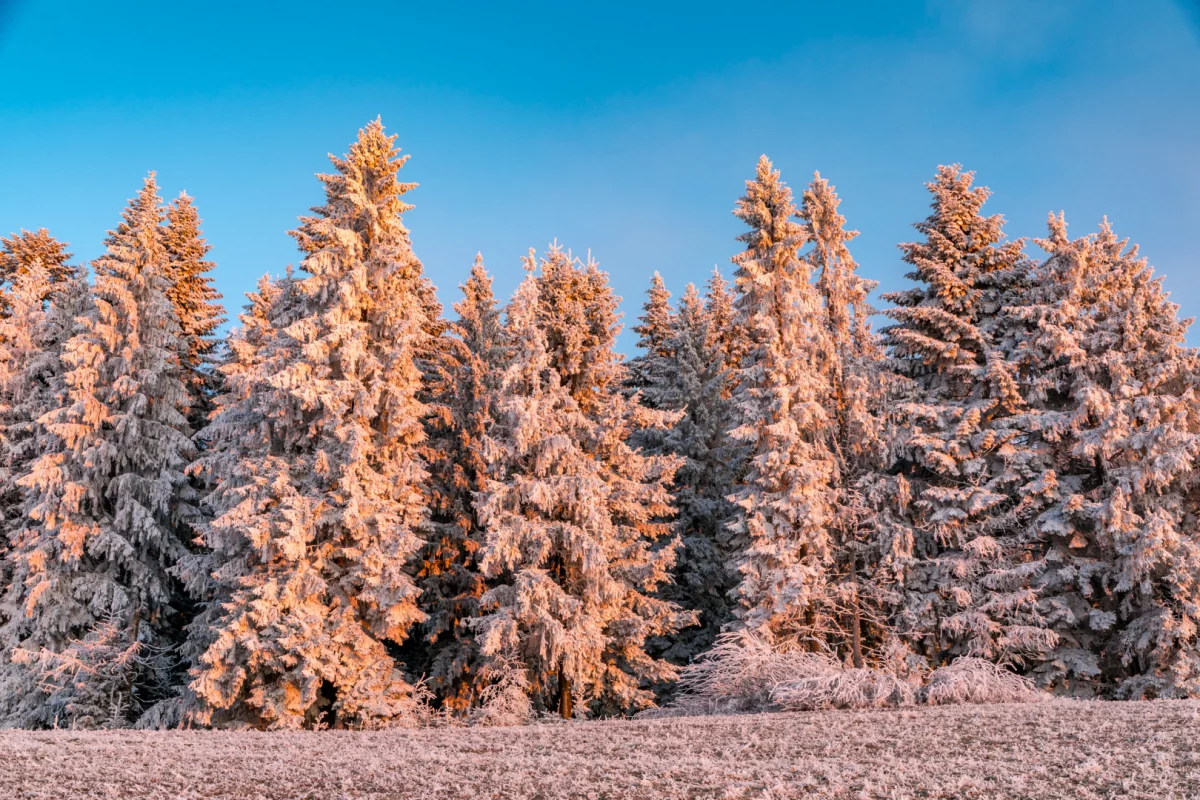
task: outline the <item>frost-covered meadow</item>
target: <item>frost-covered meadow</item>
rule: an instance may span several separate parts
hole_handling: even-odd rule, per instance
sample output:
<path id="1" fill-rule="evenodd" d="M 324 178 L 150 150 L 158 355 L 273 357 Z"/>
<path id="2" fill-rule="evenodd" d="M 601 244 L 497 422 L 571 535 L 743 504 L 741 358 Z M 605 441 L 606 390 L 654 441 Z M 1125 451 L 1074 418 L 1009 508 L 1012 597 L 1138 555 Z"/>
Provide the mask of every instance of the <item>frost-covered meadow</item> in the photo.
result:
<path id="1" fill-rule="evenodd" d="M 894 711 L 831 712 L 540 724 L 521 728 L 448 728 L 362 732 L 239 733 L 204 731 L 140 732 L 0 732 L 0 796 L 8 798 L 431 798 L 784 798 L 807 797 L 884 798 L 1190 798 L 1200 796 L 1200 701 L 1121 703 L 1054 701 L 1029 705 L 955 706 Z"/>

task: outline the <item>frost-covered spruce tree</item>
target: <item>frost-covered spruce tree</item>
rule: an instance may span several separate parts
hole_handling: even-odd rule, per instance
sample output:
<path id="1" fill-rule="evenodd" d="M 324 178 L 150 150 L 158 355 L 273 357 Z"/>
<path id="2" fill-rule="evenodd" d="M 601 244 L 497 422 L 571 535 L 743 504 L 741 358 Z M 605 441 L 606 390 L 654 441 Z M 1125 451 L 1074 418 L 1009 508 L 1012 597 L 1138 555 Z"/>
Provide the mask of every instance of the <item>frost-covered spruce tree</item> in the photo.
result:
<path id="1" fill-rule="evenodd" d="M 928 187 L 933 196 L 932 215 L 915 226 L 925 240 L 901 245 L 916 287 L 884 296 L 896 306 L 885 311 L 896 323 L 881 330 L 895 369 L 913 382 L 914 398 L 899 405 L 901 460 L 896 469 L 911 487 L 911 502 L 906 505 L 913 541 L 903 581 L 904 603 L 896 621 L 901 635 L 933 666 L 963 654 L 1005 661 L 1039 658 L 1055 641 L 1038 610 L 1034 581 L 1038 568 L 1026 530 L 1047 489 L 1018 421 L 1024 409 L 1014 363 L 1010 361 L 1014 326 L 1012 316 L 1001 309 L 1021 305 L 1027 265 L 1021 241 L 1004 241 L 1002 217 L 981 215 L 989 190 L 972 186 L 974 174 L 943 166 Z"/>
<path id="2" fill-rule="evenodd" d="M 877 284 L 861 277 L 847 245 L 858 233 L 846 230 L 835 190 L 818 173 L 804 192 L 799 217 L 805 224 L 811 247 L 804 256 L 822 303 L 830 357 L 825 367 L 829 392 L 825 410 L 832 423 L 830 443 L 834 456 L 833 486 L 836 491 L 828 527 L 833 546 L 832 599 L 839 611 L 831 623 L 837 626 L 836 645 L 855 667 L 863 667 L 865 650 L 880 649 L 889 643 L 890 576 L 885 565 L 897 534 L 891 515 L 879 507 L 881 500 L 889 495 L 890 482 L 885 475 L 889 453 L 885 416 L 890 381 L 882 366 L 882 350 L 870 325 L 869 294 Z"/>
<path id="3" fill-rule="evenodd" d="M 603 541 L 596 541 L 606 528 L 605 484 L 599 477 L 596 462 L 582 449 L 581 442 L 591 437 L 591 426 L 553 368 L 545 335 L 537 323 L 538 285 L 531 274 L 522 283 L 507 310 L 507 333 L 515 353 L 500 385 L 494 428 L 488 438 L 492 474 L 479 498 L 479 514 L 487 533 L 480 563 L 497 584 L 482 597 L 486 613 L 477 624 L 483 653 L 490 658 L 519 663 L 526 668 L 528 688 L 540 707 L 560 710 L 565 718 L 573 715 L 572 694 L 596 682 L 602 673 L 606 601 L 621 594 L 608 573 Z"/>
<path id="4" fill-rule="evenodd" d="M 743 359 L 750 349 L 749 338 L 735 308 L 736 292 L 724 278 L 718 268 L 714 267 L 713 271 L 705 285 L 704 304 L 711 334 L 724 356 L 724 361 L 730 371 L 727 387 L 727 394 L 732 395 Z"/>
<path id="5" fill-rule="evenodd" d="M 25 230 L 7 237 L 0 237 L 0 310 L 6 309 L 7 298 L 20 276 L 36 265 L 47 273 L 48 279 L 46 286 L 47 294 L 43 299 L 47 299 L 51 288 L 74 279 L 78 272 L 78 268 L 68 263 L 73 255 L 66 250 L 68 244 L 56 240 L 44 227 L 34 232 Z"/>
<path id="6" fill-rule="evenodd" d="M 489 276 L 479 255 L 462 287 L 463 298 L 454 308 L 459 317 L 452 327 L 443 385 L 437 393 L 447 407 L 443 424 L 434 427 L 441 453 L 431 466 L 440 507 L 435 515 L 436 528 L 421 554 L 417 582 L 422 591 L 421 607 L 429 615 L 423 627 L 431 649 L 427 675 L 430 688 L 439 697 L 444 707 L 460 713 L 479 703 L 488 685 L 472 621 L 481 615 L 480 599 L 487 585 L 479 564 L 479 552 L 484 536 L 475 499 L 485 487 L 489 461 L 485 449 L 506 358 L 505 334 Z"/>
<path id="7" fill-rule="evenodd" d="M 428 336 L 419 269 L 401 218 L 407 185 L 397 179 L 403 160 L 378 119 L 362 130 L 346 158 L 331 157 L 336 172 L 320 176 L 327 200 L 292 233 L 305 255 L 302 274 L 289 288 L 296 307 L 271 335 L 271 357 L 244 356 L 250 370 L 241 379 L 255 396 L 229 413 L 247 415 L 255 431 L 233 445 L 241 451 L 223 463 L 212 463 L 216 497 L 211 499 L 215 516 L 201 537 L 213 550 L 247 554 L 247 565 L 213 569 L 217 597 L 227 592 L 209 644 L 194 667 L 191 687 L 212 721 L 280 728 L 315 726 L 374 726 L 411 720 L 418 702 L 388 647 L 402 642 L 423 618 L 409 564 L 428 531 L 429 514 L 422 488 L 428 474 L 419 450 L 425 438 L 420 373 L 414 359 Z M 224 424 L 224 407 L 214 423 Z"/>
<path id="8" fill-rule="evenodd" d="M 1136 248 L 1117 238 L 1106 220 L 1099 233 L 1071 241 L 1063 218 L 1051 216 L 1049 237 L 1038 244 L 1050 254 L 1033 274 L 1034 300 L 1016 311 L 1030 326 L 1016 354 L 1025 371 L 1031 406 L 1026 424 L 1048 469 L 1049 503 L 1033 524 L 1042 541 L 1044 565 L 1039 582 L 1043 612 L 1060 639 L 1049 660 L 1037 670 L 1040 681 L 1063 693 L 1113 693 L 1121 697 L 1186 696 L 1200 694 L 1200 543 L 1195 534 L 1197 469 L 1200 441 L 1196 394 L 1198 358 L 1184 342 L 1188 325 Z"/>
<path id="9" fill-rule="evenodd" d="M 646 655 L 645 639 L 671 634 L 696 622 L 695 612 L 651 599 L 657 587 L 668 581 L 679 539 L 671 536 L 674 511 L 670 489 L 681 459 L 674 455 L 640 451 L 629 443 L 649 439 L 679 422 L 680 412 L 651 409 L 637 397 L 626 396 L 621 388 L 626 379 L 626 367 L 614 349 L 620 325 L 615 309 L 619 303 L 608 282 L 608 277 L 590 258 L 584 265 L 555 247 L 540 261 L 538 318 L 556 359 L 556 368 L 584 413 L 598 425 L 598 436 L 587 450 L 601 465 L 601 474 L 610 489 L 609 506 L 619 558 L 613 571 L 626 583 L 637 588 L 625 598 L 627 619 L 613 635 L 621 656 L 615 659 L 621 671 L 609 670 L 604 696 L 592 707 L 602 714 L 623 711 L 642 705 L 649 697 L 630 676 L 640 676 L 644 684 L 673 679 L 675 670 L 659 659 Z"/>
<path id="10" fill-rule="evenodd" d="M 717 634 L 732 618 L 731 593 L 737 585 L 737 574 L 731 571 L 728 526 L 737 509 L 727 498 L 734 488 L 743 458 L 742 446 L 728 435 L 734 421 L 729 356 L 718 322 L 694 285 L 689 284 L 682 296 L 667 344 L 668 380 L 661 386 L 660 408 L 684 412 L 681 419 L 665 436 L 665 451 L 683 459 L 672 486 L 677 514 L 674 524 L 681 541 L 672 581 L 663 586 L 662 596 L 684 608 L 699 611 L 699 623 L 656 642 L 663 656 L 675 663 L 689 663 L 711 646 Z M 715 284 L 716 292 L 725 293 L 724 285 Z"/>
<path id="11" fill-rule="evenodd" d="M 735 396 L 738 424 L 731 434 L 749 449 L 749 464 L 742 483 L 733 496 L 740 511 L 732 526 L 739 548 L 737 567 L 741 577 L 737 615 L 747 628 L 764 631 L 777 640 L 797 641 L 814 649 L 821 648 L 836 624 L 828 575 L 833 554 L 829 528 L 833 517 L 835 460 L 831 447 L 834 422 L 824 406 L 831 392 L 827 374 L 832 349 L 823 321 L 821 298 L 809 281 L 808 265 L 797 253 L 807 240 L 806 230 L 797 220 L 791 192 L 764 155 L 734 214 L 751 228 L 739 238 L 748 248 L 735 257 L 738 317 L 751 345 L 741 364 Z"/>
<path id="12" fill-rule="evenodd" d="M 9 698 L 9 704 L 0 704 L 0 724 L 32 726 L 53 723 L 54 710 L 39 687 L 40 678 L 36 671 L 8 663 L 24 640 L 28 638 L 33 619 L 26 614 L 25 604 L 29 563 L 17 555 L 22 549 L 37 545 L 40 539 L 37 523 L 28 520 L 27 488 L 22 485 L 39 455 L 61 446 L 40 420 L 63 405 L 67 396 L 66 371 L 62 358 L 66 341 L 83 330 L 81 322 L 93 314 L 91 288 L 84 276 L 74 277 L 51 293 L 49 307 L 44 310 L 39 296 L 43 281 L 36 266 L 17 280 L 10 317 L 0 319 L 0 327 L 12 326 L 12 338 L 31 336 L 22 349 L 25 357 L 9 358 L 5 385 L 6 421 L 3 455 L 6 485 L 6 513 L 0 533 L 0 549 L 15 551 L 0 559 L 0 697 Z"/>
<path id="13" fill-rule="evenodd" d="M 6 633 L 6 650 L 59 652 L 103 621 L 116 620 L 129 642 L 156 646 L 170 641 L 179 590 L 171 571 L 186 549 L 179 522 L 190 513 L 192 497 L 184 471 L 193 454 L 186 418 L 188 399 L 180 368 L 182 345 L 178 324 L 166 295 L 168 268 L 160 237 L 160 203 L 152 174 L 106 241 L 106 254 L 95 261 L 95 309 L 77 321 L 81 327 L 66 343 L 61 356 L 66 389 L 60 406 L 39 418 L 46 431 L 28 475 L 20 481 L 26 491 L 29 522 L 15 543 L 12 605 L 20 608 L 24 617 Z M 48 706 L 5 693 L 20 705 L 6 714 L 9 724 L 50 724 Z M 163 691 L 153 672 L 131 689 L 130 721 Z"/>
<path id="14" fill-rule="evenodd" d="M 41 333 L 46 323 L 45 299 L 51 291 L 50 274 L 36 261 L 29 269 L 16 275 L 6 295 L 8 312 L 0 317 L 0 597 L 8 584 L 6 578 L 9 566 L 4 558 L 11 541 L 24 522 L 23 492 L 18 484 L 28 465 L 28 459 L 23 457 L 35 432 L 36 419 L 49 408 L 31 409 L 28 403 L 31 387 L 27 379 L 28 365 L 38 355 L 43 345 Z"/>
<path id="15" fill-rule="evenodd" d="M 182 559 L 177 568 L 189 595 L 199 601 L 199 610 L 189 624 L 180 655 L 194 677 L 204 654 L 220 634 L 219 624 L 239 587 L 263 566 L 256 556 L 255 542 L 264 542 L 272 535 L 272 522 L 261 514 L 274 501 L 271 492 L 286 486 L 291 468 L 285 455 L 272 453 L 273 421 L 303 415 L 302 401 L 288 393 L 274 391 L 269 378 L 287 368 L 296 357 L 295 343 L 283 332 L 302 315 L 303 305 L 291 269 L 280 279 L 262 276 L 238 320 L 239 325 L 227 337 L 224 357 L 220 366 L 222 391 L 214 398 L 213 420 L 198 435 L 202 453 L 189 471 L 210 489 L 201 500 L 207 523 L 199 526 L 198 541 L 204 545 Z M 174 699 L 157 710 L 155 727 L 171 727 L 190 718 L 205 722 L 229 721 L 242 709 L 214 716 L 189 685 L 183 685 Z"/>
<path id="16" fill-rule="evenodd" d="M 652 408 L 659 408 L 660 399 L 654 395 L 669 381 L 668 364 L 670 359 L 669 342 L 673 334 L 674 313 L 670 305 L 670 293 L 659 273 L 654 272 L 638 325 L 633 325 L 633 331 L 638 334 L 638 347 L 643 352 L 629 362 L 626 383 L 631 390 L 641 391 L 643 401 Z"/>
<path id="17" fill-rule="evenodd" d="M 483 598 L 488 611 L 479 625 L 484 654 L 525 664 L 535 703 L 570 718 L 579 699 L 594 713 L 620 713 L 652 704 L 648 685 L 675 677 L 671 665 L 646 653 L 648 638 L 663 636 L 692 621 L 692 615 L 653 595 L 666 579 L 674 559 L 673 548 L 655 546 L 668 527 L 659 521 L 670 512 L 668 486 L 678 462 L 672 458 L 639 454 L 627 444 L 635 427 L 667 425 L 675 416 L 643 409 L 621 391 L 624 370 L 612 347 L 619 326 L 608 278 L 591 263 L 583 267 L 556 246 L 541 260 L 541 274 L 527 277 L 509 307 L 508 332 L 514 357 L 503 379 L 491 447 L 494 471 L 479 505 L 487 536 L 482 565 L 497 583 Z M 531 274 L 535 264 L 532 254 L 526 262 Z"/>
<path id="18" fill-rule="evenodd" d="M 168 294 L 177 315 L 186 348 L 183 361 L 191 398 L 191 417 L 194 428 L 203 428 L 212 405 L 212 399 L 217 390 L 214 366 L 214 351 L 218 343 L 216 336 L 217 329 L 225 322 L 220 293 L 214 288 L 209 274 L 216 266 L 205 258 L 212 248 L 203 237 L 198 214 L 192 198 L 184 192 L 166 208 L 166 222 L 162 234 L 171 270 Z"/>

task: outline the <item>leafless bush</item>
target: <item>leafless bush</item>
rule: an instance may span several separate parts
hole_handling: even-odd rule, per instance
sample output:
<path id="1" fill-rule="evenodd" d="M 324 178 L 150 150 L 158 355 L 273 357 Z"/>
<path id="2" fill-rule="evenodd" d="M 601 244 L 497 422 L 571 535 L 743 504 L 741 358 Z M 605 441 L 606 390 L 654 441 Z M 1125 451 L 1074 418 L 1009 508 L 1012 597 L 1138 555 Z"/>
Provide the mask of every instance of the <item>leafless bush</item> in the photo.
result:
<path id="1" fill-rule="evenodd" d="M 962 658 L 929 674 L 922 689 L 890 670 L 878 668 L 847 668 L 828 656 L 789 648 L 781 648 L 760 635 L 745 630 L 721 635 L 713 649 L 705 657 L 682 670 L 679 695 L 670 706 L 641 713 L 640 718 L 713 715 L 769 711 L 804 711 L 830 709 L 856 709 L 948 704 L 1035 702 L 1043 697 L 1030 681 L 984 659 Z"/>
<path id="2" fill-rule="evenodd" d="M 948 666 L 936 669 L 928 676 L 926 684 L 921 693 L 922 701 L 929 705 L 963 704 L 1016 703 L 1036 702 L 1044 698 L 1032 682 L 984 659 L 969 657 L 960 657 Z"/>
<path id="3" fill-rule="evenodd" d="M 482 693 L 480 707 L 472 711 L 468 724 L 486 726 L 514 726 L 528 724 L 534 716 L 529 694 L 529 684 L 524 666 L 515 660 L 501 659 L 486 669 L 486 676 L 493 681 Z"/>
<path id="4" fill-rule="evenodd" d="M 665 709 L 644 712 L 642 716 L 709 715 L 773 710 L 772 693 L 776 686 L 834 674 L 842 669 L 837 663 L 826 656 L 793 648 L 781 648 L 761 636 L 748 631 L 739 631 L 720 635 L 715 645 L 702 659 L 681 670 L 680 692 L 675 702 Z"/>
<path id="5" fill-rule="evenodd" d="M 915 704 L 917 692 L 911 685 L 885 670 L 866 668 L 842 669 L 842 670 L 776 686 L 771 694 L 773 705 L 781 711 L 803 711 L 829 709 L 854 709 L 907 706 Z"/>

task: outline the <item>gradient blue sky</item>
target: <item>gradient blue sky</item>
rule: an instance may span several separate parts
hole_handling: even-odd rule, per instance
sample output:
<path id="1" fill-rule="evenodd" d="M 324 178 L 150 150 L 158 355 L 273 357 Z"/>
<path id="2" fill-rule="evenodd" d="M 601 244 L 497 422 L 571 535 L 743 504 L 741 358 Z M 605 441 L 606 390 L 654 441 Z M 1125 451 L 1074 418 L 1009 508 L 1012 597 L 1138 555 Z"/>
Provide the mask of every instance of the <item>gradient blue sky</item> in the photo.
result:
<path id="1" fill-rule="evenodd" d="M 798 190 L 817 168 L 837 186 L 850 225 L 863 231 L 853 249 L 864 273 L 891 289 L 905 284 L 896 243 L 912 238 L 911 224 L 928 213 L 923 185 L 939 163 L 961 162 L 996 192 L 987 209 L 1007 215 L 1009 235 L 1042 235 L 1047 212 L 1065 208 L 1076 235 L 1091 230 L 1106 213 L 1120 234 L 1139 242 L 1188 316 L 1200 313 L 1200 11 L 1195 0 L 754 3 L 289 3 L 51 2 L 0 0 L 0 231 L 45 226 L 91 260 L 147 170 L 155 169 L 167 197 L 185 189 L 197 199 L 227 305 L 235 311 L 258 276 L 298 260 L 287 230 L 322 194 L 313 173 L 326 169 L 328 152 L 343 153 L 359 128 L 378 114 L 412 158 L 403 177 L 419 182 L 407 220 L 418 254 L 449 305 L 477 250 L 482 252 L 503 297 L 517 285 L 521 254 L 556 238 L 580 255 L 590 249 L 625 300 L 627 323 L 637 314 L 650 273 L 659 269 L 677 296 L 688 281 L 703 282 L 715 263 L 727 272 L 741 226 L 729 213 L 763 151 Z"/>

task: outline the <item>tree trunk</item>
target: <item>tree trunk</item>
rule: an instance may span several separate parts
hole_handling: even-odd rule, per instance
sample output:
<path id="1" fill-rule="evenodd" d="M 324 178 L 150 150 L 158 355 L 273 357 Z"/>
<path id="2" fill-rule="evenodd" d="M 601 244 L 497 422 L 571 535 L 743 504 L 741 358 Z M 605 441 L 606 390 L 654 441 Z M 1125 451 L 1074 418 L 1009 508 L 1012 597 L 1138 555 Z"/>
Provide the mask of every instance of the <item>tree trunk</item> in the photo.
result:
<path id="1" fill-rule="evenodd" d="M 851 644 L 853 664 L 855 668 L 860 669 L 864 666 L 864 661 L 862 651 L 861 622 L 861 613 L 858 583 L 857 564 L 855 559 L 852 569 L 852 582 L 854 586 L 851 628 Z"/>
<path id="2" fill-rule="evenodd" d="M 573 705 L 571 691 L 570 679 L 566 673 L 564 668 L 560 666 L 558 683 L 559 691 L 559 711 L 562 718 L 568 720 L 573 718 Z"/>

